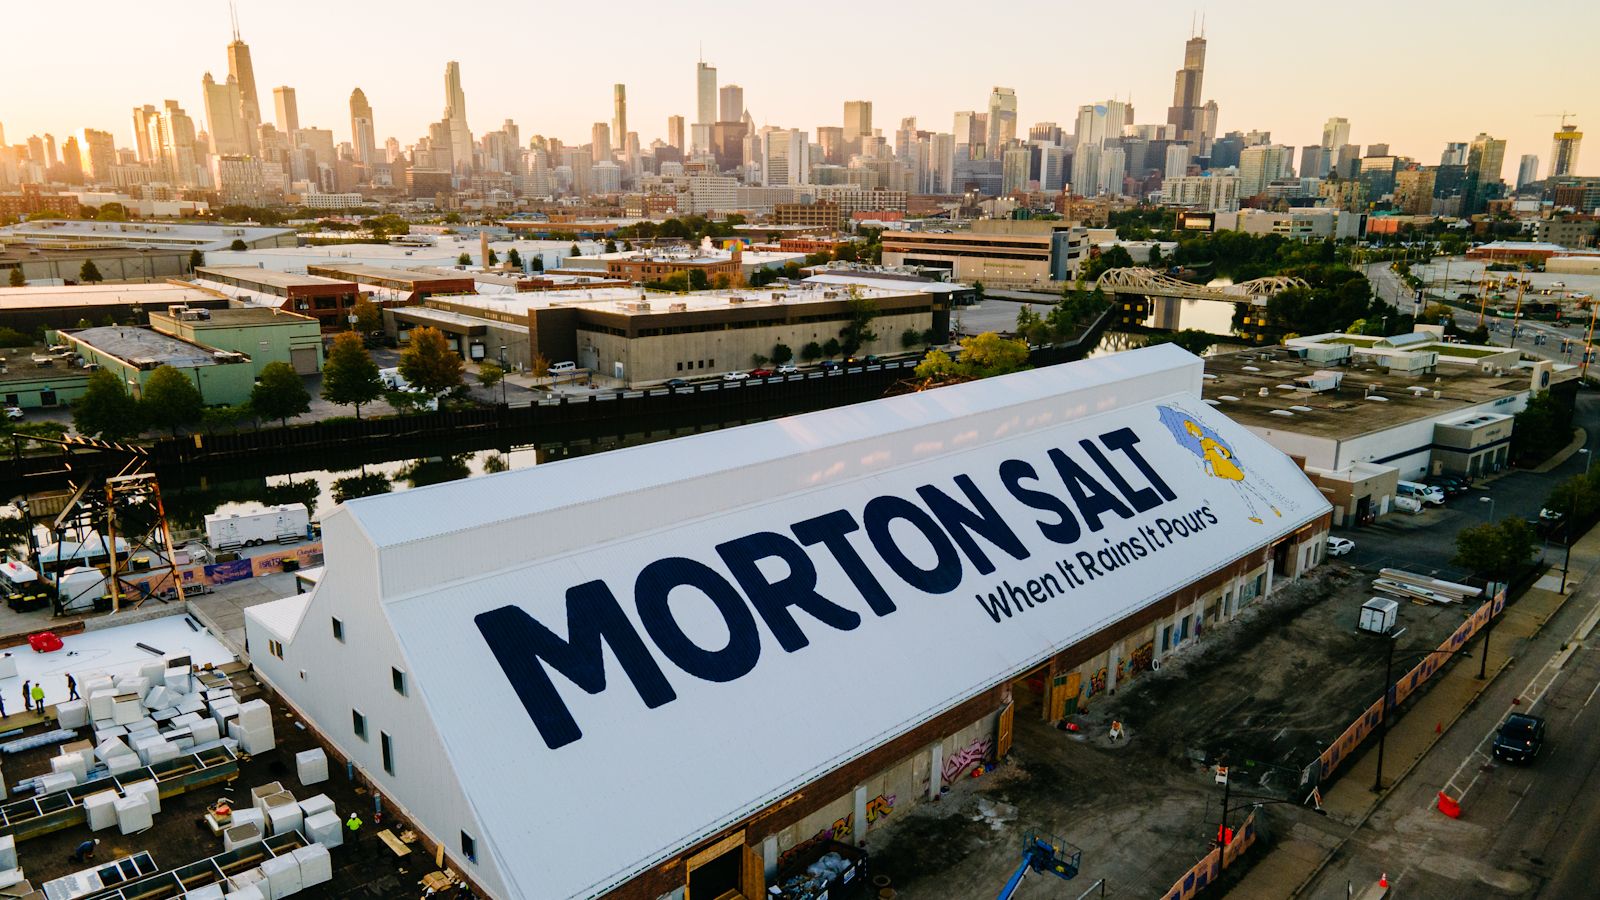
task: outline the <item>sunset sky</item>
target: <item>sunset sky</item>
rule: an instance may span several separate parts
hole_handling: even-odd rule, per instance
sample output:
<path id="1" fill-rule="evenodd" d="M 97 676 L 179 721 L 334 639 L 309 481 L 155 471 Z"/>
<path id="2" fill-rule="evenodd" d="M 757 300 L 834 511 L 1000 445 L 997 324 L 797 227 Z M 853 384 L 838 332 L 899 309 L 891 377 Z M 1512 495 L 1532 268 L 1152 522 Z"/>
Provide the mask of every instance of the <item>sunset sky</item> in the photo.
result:
<path id="1" fill-rule="evenodd" d="M 1193 3 L 973 2 L 758 4 L 597 3 L 238 0 L 242 37 L 251 46 L 264 118 L 272 119 L 271 88 L 285 83 L 297 89 L 301 125 L 332 128 L 338 141 L 349 140 L 348 94 L 360 85 L 374 108 L 378 138 L 410 144 L 442 113 L 444 63 L 460 60 L 471 128 L 477 135 L 513 118 L 523 132 L 587 143 L 591 123 L 611 119 L 611 84 L 627 84 L 629 124 L 645 145 L 664 134 L 667 115 L 694 117 L 694 64 L 701 49 L 723 83 L 739 83 L 757 124 L 809 129 L 841 122 L 844 99 L 868 99 L 874 103 L 874 125 L 891 137 L 902 116 L 916 116 L 921 129 L 950 132 L 954 110 L 984 108 L 991 85 L 1013 86 L 1019 96 L 1019 130 L 1048 119 L 1070 130 L 1079 104 L 1132 96 L 1138 123 L 1164 122 L 1192 13 L 1204 12 L 1209 43 L 1203 95 L 1220 104 L 1220 131 L 1269 129 L 1277 143 L 1315 143 L 1328 116 L 1349 117 L 1354 143 L 1390 142 L 1392 152 L 1435 165 L 1445 141 L 1468 141 L 1481 130 L 1508 140 L 1504 177 L 1514 179 L 1521 154 L 1537 154 L 1544 175 L 1559 111 L 1572 111 L 1581 130 L 1596 132 L 1580 157 L 1580 173 L 1600 173 L 1600 82 L 1594 75 L 1592 38 L 1600 31 L 1600 1 L 1555 0 L 1515 3 L 1481 0 L 1346 0 L 1325 4 L 1216 0 L 1203 8 Z M 5 3 L 7 84 L 0 91 L 0 123 L 10 144 L 47 131 L 60 139 L 87 126 L 109 130 L 128 146 L 133 106 L 175 98 L 201 122 L 201 75 L 225 76 L 230 27 L 226 0 L 79 0 L 73 3 Z"/>

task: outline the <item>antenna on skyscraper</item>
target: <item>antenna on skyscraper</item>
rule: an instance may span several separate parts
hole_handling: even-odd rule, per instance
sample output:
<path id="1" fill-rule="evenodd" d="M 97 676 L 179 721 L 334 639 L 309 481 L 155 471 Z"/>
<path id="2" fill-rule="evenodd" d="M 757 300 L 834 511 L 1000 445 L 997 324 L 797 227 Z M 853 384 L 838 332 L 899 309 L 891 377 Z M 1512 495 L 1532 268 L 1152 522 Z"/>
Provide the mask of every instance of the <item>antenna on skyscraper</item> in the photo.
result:
<path id="1" fill-rule="evenodd" d="M 1192 10 L 1191 27 L 1191 39 L 1195 36 L 1196 31 L 1195 30 L 1196 18 L 1198 13 Z"/>
<path id="2" fill-rule="evenodd" d="M 1200 35 L 1203 39 L 1205 35 L 1205 15 L 1203 12 L 1201 15 Z"/>
<path id="3" fill-rule="evenodd" d="M 237 14 L 236 4 L 235 0 L 230 0 L 229 5 L 233 36 L 235 42 L 240 41 L 240 35 Z"/>

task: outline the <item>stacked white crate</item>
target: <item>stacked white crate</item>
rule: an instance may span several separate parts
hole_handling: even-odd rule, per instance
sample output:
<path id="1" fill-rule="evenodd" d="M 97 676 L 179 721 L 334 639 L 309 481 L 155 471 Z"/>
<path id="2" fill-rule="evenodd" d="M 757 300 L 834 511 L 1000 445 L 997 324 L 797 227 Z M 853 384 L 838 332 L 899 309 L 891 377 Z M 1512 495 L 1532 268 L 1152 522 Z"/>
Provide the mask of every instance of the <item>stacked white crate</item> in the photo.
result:
<path id="1" fill-rule="evenodd" d="M 126 835 L 145 830 L 153 826 L 152 812 L 145 798 L 141 797 L 125 797 L 116 801 L 115 806 L 118 826 L 121 834 Z"/>
<path id="2" fill-rule="evenodd" d="M 114 696 L 111 714 L 112 721 L 118 725 L 130 725 L 137 722 L 144 717 L 144 712 L 141 695 L 136 693 L 118 693 Z"/>
<path id="3" fill-rule="evenodd" d="M 264 833 L 260 825 L 252 823 L 233 823 L 223 833 L 225 851 L 231 851 L 241 846 L 257 842 L 263 839 Z"/>
<path id="4" fill-rule="evenodd" d="M 276 781 L 256 786 L 250 789 L 251 807 L 256 810 L 264 813 L 267 798 L 285 792 L 281 784 Z"/>
<path id="5" fill-rule="evenodd" d="M 76 729 L 89 724 L 88 703 L 82 699 L 65 701 L 56 704 L 56 714 L 60 728 Z"/>
<path id="6" fill-rule="evenodd" d="M 144 799 L 152 815 L 161 812 L 161 802 L 159 794 L 159 787 L 156 781 L 149 779 L 144 779 L 124 786 L 124 796 L 131 798 L 138 797 Z"/>
<path id="7" fill-rule="evenodd" d="M 270 707 L 263 700 L 257 699 L 236 705 L 237 716 L 237 731 L 230 724 L 229 735 L 239 741 L 240 746 L 243 751 L 250 754 L 257 754 L 273 748 L 275 743 Z"/>
<path id="8" fill-rule="evenodd" d="M 298 804 L 290 793 L 286 791 L 265 799 L 265 809 L 270 833 L 274 835 L 287 833 L 299 829 L 303 821 L 303 814 Z"/>
<path id="9" fill-rule="evenodd" d="M 264 876 L 259 868 L 252 868 L 232 875 L 229 880 L 229 900 L 274 900 Z"/>
<path id="10" fill-rule="evenodd" d="M 184 900 L 224 900 L 224 889 L 222 884 L 213 884 L 187 891 Z"/>
<path id="11" fill-rule="evenodd" d="M 88 796 L 82 800 L 89 826 L 94 832 L 117 825 L 117 816 L 115 804 L 119 798 L 116 791 L 108 789 Z"/>
<path id="12" fill-rule="evenodd" d="M 314 843 L 297 849 L 292 854 L 299 865 L 303 889 L 331 881 L 332 875 L 331 857 L 327 847 L 319 843 Z"/>
<path id="13" fill-rule="evenodd" d="M 295 758 L 298 777 L 303 785 L 310 785 L 329 780 L 329 769 L 327 757 L 323 749 L 319 747 L 297 753 Z"/>
<path id="14" fill-rule="evenodd" d="M 88 768 L 82 755 L 78 753 L 73 753 L 55 757 L 51 759 L 52 773 L 57 774 L 71 774 L 74 779 L 74 784 L 81 783 L 86 780 Z"/>
<path id="15" fill-rule="evenodd" d="M 334 810 L 334 802 L 325 794 L 319 794 L 299 802 L 303 815 L 308 818 L 317 814 Z"/>
<path id="16" fill-rule="evenodd" d="M 260 868 L 270 886 L 274 900 L 291 895 L 300 891 L 303 885 L 299 864 L 295 857 L 291 854 L 272 858 L 263 862 Z"/>
<path id="17" fill-rule="evenodd" d="M 88 705 L 90 718 L 96 722 L 112 720 L 116 691 L 108 686 L 89 693 Z"/>
<path id="18" fill-rule="evenodd" d="M 330 847 L 342 846 L 343 822 L 335 811 L 329 810 L 306 815 L 303 825 L 304 833 L 307 839 Z"/>
<path id="19" fill-rule="evenodd" d="M 75 786 L 77 781 L 72 773 L 53 773 L 38 776 L 35 781 L 37 794 L 42 795 L 56 792 Z"/>

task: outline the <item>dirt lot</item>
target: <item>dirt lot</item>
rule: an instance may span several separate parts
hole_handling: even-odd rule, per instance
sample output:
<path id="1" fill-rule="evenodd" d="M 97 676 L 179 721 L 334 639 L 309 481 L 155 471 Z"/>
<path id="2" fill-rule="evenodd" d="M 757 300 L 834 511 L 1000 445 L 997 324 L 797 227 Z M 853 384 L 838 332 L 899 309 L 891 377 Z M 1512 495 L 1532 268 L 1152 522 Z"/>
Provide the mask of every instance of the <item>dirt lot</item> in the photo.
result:
<path id="1" fill-rule="evenodd" d="M 1018 707 L 1013 755 L 992 774 L 955 785 L 938 803 L 920 805 L 887 828 L 869 833 L 873 872 L 890 875 L 902 898 L 968 898 L 997 892 L 1020 861 L 1023 836 L 1029 830 L 1059 837 L 1083 849 L 1082 870 L 1071 891 L 1049 875 L 1029 874 L 1017 897 L 1070 897 L 1106 877 L 1108 895 L 1156 897 L 1209 848 L 1221 816 L 1221 792 L 1209 767 L 1221 756 L 1234 768 L 1232 808 L 1242 806 L 1239 797 L 1285 798 L 1298 783 L 1298 772 L 1381 691 L 1384 657 L 1382 640 L 1355 631 L 1358 607 L 1372 595 L 1368 576 L 1335 562 L 1248 609 L 1234 623 L 1206 632 L 1199 642 L 1166 659 L 1160 672 L 1146 673 L 1080 722 L 1083 734 L 1067 734 Z M 1395 677 L 1415 662 L 1409 648 L 1434 647 L 1465 618 L 1464 608 L 1402 604 L 1399 623 L 1407 628 L 1396 657 Z M 1129 739 L 1111 745 L 1105 731 L 1113 717 L 1125 722 Z M 1264 830 L 1270 834 L 1272 806 L 1263 806 Z"/>
<path id="2" fill-rule="evenodd" d="M 392 815 L 385 815 L 380 826 L 374 827 L 373 798 L 366 788 L 350 781 L 344 768 L 330 759 L 330 780 L 310 786 L 301 785 L 294 771 L 294 753 L 316 746 L 314 739 L 279 704 L 273 704 L 276 748 L 242 763 L 237 781 L 165 799 L 151 830 L 123 836 L 115 828 L 92 832 L 82 824 L 18 843 L 18 858 L 28 878 L 37 889 L 50 880 L 86 867 L 68 859 L 76 845 L 92 836 L 102 839 L 95 861 L 103 862 L 141 851 L 149 851 L 162 872 L 223 852 L 222 841 L 201 823 L 205 807 L 222 795 L 248 805 L 250 787 L 278 780 L 299 799 L 327 793 L 341 818 L 356 810 L 366 824 L 357 840 L 332 849 L 334 881 L 295 894 L 313 900 L 328 898 L 397 898 L 421 896 L 420 878 L 435 870 L 431 856 L 419 846 L 404 859 L 395 856 L 375 834 L 384 827 L 399 835 L 408 827 Z M 54 746 L 5 757 L 5 775 L 9 784 L 49 770 L 49 760 L 59 752 Z M 247 672 L 234 673 L 235 692 L 244 700 L 264 695 Z M 29 735 L 48 729 L 42 725 L 28 728 Z"/>

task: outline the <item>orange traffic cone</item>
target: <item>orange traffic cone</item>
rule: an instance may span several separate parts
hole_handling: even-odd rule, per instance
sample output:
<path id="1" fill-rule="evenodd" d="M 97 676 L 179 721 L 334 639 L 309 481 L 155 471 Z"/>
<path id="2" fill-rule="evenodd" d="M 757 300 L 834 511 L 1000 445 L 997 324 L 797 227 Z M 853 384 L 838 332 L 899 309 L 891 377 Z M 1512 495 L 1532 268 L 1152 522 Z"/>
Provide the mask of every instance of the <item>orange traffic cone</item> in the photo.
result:
<path id="1" fill-rule="evenodd" d="M 1387 879 L 1386 873 L 1382 873 L 1378 883 L 1378 887 L 1387 889 L 1389 886 Z"/>
<path id="2" fill-rule="evenodd" d="M 1439 811 L 1444 815 L 1451 818 L 1459 818 L 1461 814 L 1461 808 L 1459 802 L 1445 794 L 1442 790 L 1438 792 L 1438 798 L 1437 802 Z"/>

